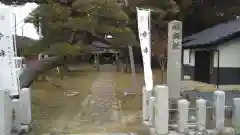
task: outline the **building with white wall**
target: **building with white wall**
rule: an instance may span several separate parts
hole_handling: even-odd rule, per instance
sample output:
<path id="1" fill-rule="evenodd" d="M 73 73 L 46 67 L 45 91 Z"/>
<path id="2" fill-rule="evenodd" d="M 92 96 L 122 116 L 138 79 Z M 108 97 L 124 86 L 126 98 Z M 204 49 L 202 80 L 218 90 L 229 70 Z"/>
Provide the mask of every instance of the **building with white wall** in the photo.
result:
<path id="1" fill-rule="evenodd" d="M 217 25 L 211 28 L 207 29 L 188 37 L 184 38 L 183 43 L 183 69 L 184 79 L 187 79 L 211 84 L 222 85 L 240 85 L 240 20 L 231 21 Z"/>

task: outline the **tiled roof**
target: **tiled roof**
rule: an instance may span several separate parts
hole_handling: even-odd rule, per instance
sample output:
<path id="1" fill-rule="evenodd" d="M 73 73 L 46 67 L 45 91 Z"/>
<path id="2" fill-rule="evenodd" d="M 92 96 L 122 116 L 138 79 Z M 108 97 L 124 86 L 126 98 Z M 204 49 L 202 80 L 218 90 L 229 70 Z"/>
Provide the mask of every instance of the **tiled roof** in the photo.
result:
<path id="1" fill-rule="evenodd" d="M 16 46 L 17 48 L 21 48 L 25 46 L 30 45 L 36 41 L 36 40 L 26 37 L 22 36 L 18 36 L 17 34 L 16 39 Z"/>
<path id="2" fill-rule="evenodd" d="M 202 31 L 192 35 L 184 38 L 183 41 L 183 48 L 199 47 L 216 44 L 222 41 L 229 40 L 237 34 L 239 34 L 240 32 L 240 20 L 233 20 L 235 21 L 230 21 L 216 25 L 210 28 L 206 29 Z"/>

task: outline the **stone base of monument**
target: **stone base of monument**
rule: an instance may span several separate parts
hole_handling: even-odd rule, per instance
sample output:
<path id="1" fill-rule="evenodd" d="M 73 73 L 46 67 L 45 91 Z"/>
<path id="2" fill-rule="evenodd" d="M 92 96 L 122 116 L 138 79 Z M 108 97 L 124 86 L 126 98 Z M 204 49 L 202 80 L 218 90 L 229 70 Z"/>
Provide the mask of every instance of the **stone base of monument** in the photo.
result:
<path id="1" fill-rule="evenodd" d="M 26 133 L 31 131 L 31 127 L 30 129 L 29 125 L 21 125 L 21 131 Z"/>
<path id="2" fill-rule="evenodd" d="M 29 88 L 22 88 L 20 92 L 20 106 L 21 110 L 20 113 L 19 111 L 20 115 L 19 117 L 21 118 L 20 123 L 27 125 L 29 125 L 31 122 L 31 112 L 32 114 L 31 107 L 32 107 L 31 104 L 31 89 Z"/>
<path id="3" fill-rule="evenodd" d="M 172 108 L 170 109 L 169 110 L 169 119 L 170 123 L 175 123 L 175 122 L 177 119 L 177 111 L 176 111 L 178 107 L 177 105 L 177 101 L 179 100 L 175 99 L 170 99 L 169 102 L 169 108 Z"/>
<path id="4" fill-rule="evenodd" d="M 21 120 L 20 115 L 20 111 L 21 111 L 19 99 L 13 99 L 12 102 L 13 107 L 12 105 L 13 110 L 12 108 L 13 112 L 13 116 L 12 114 L 13 119 L 12 124 L 12 131 L 17 132 L 15 133 L 20 133 L 21 131 L 21 122 L 20 122 Z"/>
<path id="5" fill-rule="evenodd" d="M 111 133 L 105 132 L 107 133 L 85 133 L 73 134 L 76 135 L 137 135 L 137 134 L 132 132 L 124 133 Z M 69 135 L 70 135 L 70 134 L 69 133 Z"/>
<path id="6" fill-rule="evenodd" d="M 0 90 L 0 103 L 1 101 L 0 108 L 0 122 L 1 120 L 0 129 L 0 135 L 11 135 L 12 123 L 12 119 L 13 119 L 12 117 L 13 113 L 12 106 L 12 102 L 10 96 L 9 97 L 10 93 L 9 92 L 4 90 Z"/>

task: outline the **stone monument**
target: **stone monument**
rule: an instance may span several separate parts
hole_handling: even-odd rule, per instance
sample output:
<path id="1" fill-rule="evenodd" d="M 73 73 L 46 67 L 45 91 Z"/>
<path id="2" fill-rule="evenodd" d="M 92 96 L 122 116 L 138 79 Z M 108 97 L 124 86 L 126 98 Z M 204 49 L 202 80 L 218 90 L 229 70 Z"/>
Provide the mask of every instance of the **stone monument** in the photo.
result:
<path id="1" fill-rule="evenodd" d="M 170 99 L 179 99 L 180 97 L 181 84 L 182 72 L 182 49 L 182 22 L 174 20 L 168 24 L 168 51 L 167 70 L 167 85 L 169 89 L 169 95 Z"/>

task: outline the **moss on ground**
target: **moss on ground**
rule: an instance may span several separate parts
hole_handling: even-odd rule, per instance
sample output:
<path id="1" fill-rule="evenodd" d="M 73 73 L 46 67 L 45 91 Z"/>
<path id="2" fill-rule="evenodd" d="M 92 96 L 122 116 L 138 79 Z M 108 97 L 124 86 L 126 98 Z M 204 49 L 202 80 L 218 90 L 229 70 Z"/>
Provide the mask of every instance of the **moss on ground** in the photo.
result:
<path id="1" fill-rule="evenodd" d="M 78 108 L 74 109 L 75 107 L 79 107 L 82 101 L 85 99 L 88 94 L 89 89 L 91 88 L 92 83 L 99 74 L 98 72 L 90 72 L 74 71 L 76 72 L 71 72 L 64 77 L 64 80 L 60 80 L 59 76 L 53 75 L 49 75 L 55 84 L 58 84 L 62 86 L 65 90 L 56 87 L 45 81 L 37 81 L 33 84 L 32 89 L 32 117 L 33 121 L 35 121 L 33 124 L 33 131 L 29 134 L 36 135 L 41 135 L 44 133 L 49 132 L 49 129 L 51 126 L 52 121 L 62 114 L 66 109 L 70 109 L 69 111 L 69 115 L 71 115 L 74 111 L 78 111 Z M 64 92 L 68 90 L 75 91 L 80 93 L 76 96 L 73 96 L 69 97 L 64 95 Z M 71 100 L 71 102 L 67 101 Z"/>
<path id="2" fill-rule="evenodd" d="M 142 88 L 144 85 L 144 77 L 143 73 L 136 73 L 136 85 L 132 84 L 132 74 L 130 73 L 116 73 L 116 85 L 115 92 L 117 96 L 122 102 L 122 106 L 123 110 L 134 110 L 136 111 L 141 109 L 141 100 Z M 153 70 L 153 74 L 154 84 L 159 84 L 161 81 L 162 83 L 161 71 L 159 70 Z M 124 89 L 132 89 L 132 91 L 136 93 L 136 96 L 123 96 Z"/>

